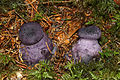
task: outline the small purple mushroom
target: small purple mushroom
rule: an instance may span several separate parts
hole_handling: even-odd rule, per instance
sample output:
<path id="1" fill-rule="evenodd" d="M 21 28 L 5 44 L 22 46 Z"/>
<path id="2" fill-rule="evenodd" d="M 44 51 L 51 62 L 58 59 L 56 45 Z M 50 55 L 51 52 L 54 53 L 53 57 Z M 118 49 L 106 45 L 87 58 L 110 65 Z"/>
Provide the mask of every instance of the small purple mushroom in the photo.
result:
<path id="1" fill-rule="evenodd" d="M 95 58 L 100 55 L 99 54 L 98 52 L 101 51 L 101 48 L 97 40 L 98 39 L 100 38 L 101 34 L 101 32 L 99 28 L 95 26 L 90 26 L 88 27 L 79 29 L 78 34 L 78 35 L 80 38 L 77 42 L 77 43 L 73 45 L 72 49 L 72 53 L 74 60 L 78 62 L 80 59 L 81 61 L 82 62 L 87 63 L 94 58 Z"/>
<path id="2" fill-rule="evenodd" d="M 41 25 L 35 22 L 30 22 L 28 23 L 24 23 L 21 27 L 19 33 L 19 37 L 21 41 L 21 45 L 20 45 L 21 47 L 19 51 L 20 51 L 21 54 L 22 52 L 22 59 L 23 59 L 25 64 L 29 65 L 33 65 L 37 63 L 42 60 L 49 60 L 51 58 L 51 54 L 48 49 L 48 46 L 51 51 L 53 48 L 52 41 L 48 37 L 43 31 L 41 26 L 39 26 Z"/>

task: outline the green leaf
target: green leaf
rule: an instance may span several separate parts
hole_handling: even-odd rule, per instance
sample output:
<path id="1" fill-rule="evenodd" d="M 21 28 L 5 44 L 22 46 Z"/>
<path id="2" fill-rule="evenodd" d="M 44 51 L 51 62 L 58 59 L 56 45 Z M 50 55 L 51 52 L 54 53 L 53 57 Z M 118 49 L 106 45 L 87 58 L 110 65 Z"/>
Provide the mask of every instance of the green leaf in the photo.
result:
<path id="1" fill-rule="evenodd" d="M 47 73 L 49 72 L 44 72 L 43 75 L 44 78 L 48 78 L 52 79 L 54 78 Z"/>
<path id="2" fill-rule="evenodd" d="M 92 78 L 93 79 L 98 80 L 97 76 L 95 75 L 91 72 L 88 72 L 91 74 Z"/>
<path id="3" fill-rule="evenodd" d="M 94 24 L 94 21 L 89 21 L 85 23 L 87 25 Z"/>
<path id="4" fill-rule="evenodd" d="M 114 51 L 114 56 L 120 54 L 119 52 Z"/>
<path id="5" fill-rule="evenodd" d="M 120 71 L 116 76 L 119 80 L 120 78 Z"/>

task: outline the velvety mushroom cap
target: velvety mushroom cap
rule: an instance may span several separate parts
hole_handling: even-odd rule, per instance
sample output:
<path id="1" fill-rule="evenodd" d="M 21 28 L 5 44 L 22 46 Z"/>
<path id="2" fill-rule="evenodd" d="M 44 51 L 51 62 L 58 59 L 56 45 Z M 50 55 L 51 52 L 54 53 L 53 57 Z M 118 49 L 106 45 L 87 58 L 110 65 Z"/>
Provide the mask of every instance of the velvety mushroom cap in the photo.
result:
<path id="1" fill-rule="evenodd" d="M 44 37 L 42 27 L 40 26 L 41 25 L 35 22 L 30 22 L 28 23 L 24 23 L 21 27 L 19 33 L 19 37 L 22 43 L 26 45 L 30 45 L 34 44 L 38 42 Z"/>
<path id="2" fill-rule="evenodd" d="M 101 31 L 98 27 L 94 26 L 90 26 L 88 27 L 87 27 L 79 29 L 78 34 L 79 37 L 89 39 L 99 39 L 101 35 Z"/>

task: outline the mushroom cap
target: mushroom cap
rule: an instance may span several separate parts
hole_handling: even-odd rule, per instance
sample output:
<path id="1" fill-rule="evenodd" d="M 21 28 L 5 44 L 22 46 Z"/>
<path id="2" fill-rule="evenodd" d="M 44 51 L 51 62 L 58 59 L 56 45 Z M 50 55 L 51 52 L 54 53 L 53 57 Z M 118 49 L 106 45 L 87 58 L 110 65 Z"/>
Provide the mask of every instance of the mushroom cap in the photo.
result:
<path id="1" fill-rule="evenodd" d="M 30 45 L 34 44 L 38 42 L 44 37 L 42 27 L 40 26 L 41 25 L 36 22 L 30 22 L 28 23 L 24 23 L 21 27 L 19 33 L 19 37 L 22 43 L 26 45 Z"/>
<path id="2" fill-rule="evenodd" d="M 90 26 L 88 27 L 87 27 L 79 29 L 78 34 L 79 37 L 89 39 L 99 39 L 101 35 L 101 31 L 98 27 L 94 26 Z"/>

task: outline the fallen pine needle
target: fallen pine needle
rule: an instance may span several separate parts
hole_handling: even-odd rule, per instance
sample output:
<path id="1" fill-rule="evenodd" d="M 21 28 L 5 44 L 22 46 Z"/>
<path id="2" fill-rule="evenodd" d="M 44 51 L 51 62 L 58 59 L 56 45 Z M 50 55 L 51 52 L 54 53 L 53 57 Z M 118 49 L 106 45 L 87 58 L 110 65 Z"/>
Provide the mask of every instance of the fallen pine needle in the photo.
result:
<path id="1" fill-rule="evenodd" d="M 48 49 L 50 53 L 52 53 L 47 43 L 48 42 L 45 42 Z"/>

